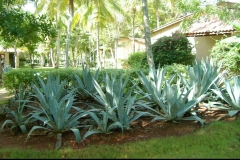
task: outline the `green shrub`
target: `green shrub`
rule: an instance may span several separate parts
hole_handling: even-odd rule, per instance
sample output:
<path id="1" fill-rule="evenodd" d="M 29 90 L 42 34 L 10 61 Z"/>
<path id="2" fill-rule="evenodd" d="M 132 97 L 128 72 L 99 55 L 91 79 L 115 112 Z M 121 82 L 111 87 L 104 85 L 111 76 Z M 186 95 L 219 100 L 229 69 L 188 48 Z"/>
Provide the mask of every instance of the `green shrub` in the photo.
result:
<path id="1" fill-rule="evenodd" d="M 131 68 L 131 67 L 128 62 L 128 59 L 119 59 L 118 61 L 120 62 L 123 69 L 127 69 Z"/>
<path id="2" fill-rule="evenodd" d="M 130 55 L 128 59 L 128 63 L 131 67 L 132 68 L 144 68 L 148 67 L 147 58 L 146 53 L 144 52 L 139 52 L 141 51 L 137 52 L 130 54 Z"/>
<path id="3" fill-rule="evenodd" d="M 39 76 L 46 82 L 47 82 L 47 78 L 50 73 L 51 73 L 55 76 L 60 75 L 61 79 L 62 80 L 66 80 L 68 87 L 74 87 L 73 83 L 76 80 L 74 76 L 75 74 L 79 76 L 81 78 L 83 78 L 82 71 L 82 69 L 63 68 L 55 69 L 49 69 L 43 68 L 45 69 L 39 69 L 35 68 L 35 69 L 28 68 L 26 69 L 23 68 L 19 69 L 12 69 L 7 72 L 3 74 L 3 84 L 6 89 L 12 93 L 16 93 L 14 92 L 17 91 L 19 85 L 22 84 L 24 85 L 24 88 L 30 88 L 32 82 L 38 85 L 38 81 L 37 76 Z M 109 74 L 113 73 L 119 75 L 123 72 L 124 74 L 124 78 L 130 75 L 132 79 L 136 82 L 138 82 L 136 73 L 135 73 L 137 69 L 102 69 L 99 73 L 99 77 L 98 79 L 99 83 L 102 82 L 103 78 L 107 72 Z M 96 70 L 91 70 L 92 73 L 96 72 Z M 129 83 L 127 86 L 131 86 Z"/>
<path id="4" fill-rule="evenodd" d="M 42 70 L 28 68 L 26 69 L 12 69 L 9 71 L 3 74 L 3 83 L 5 88 L 9 91 L 13 93 L 17 90 L 19 85 L 22 84 L 27 88 L 31 86 L 31 83 L 38 83 L 37 76 L 37 75 L 44 79 L 46 81 L 49 74 L 50 73 L 51 73 L 56 76 L 57 75 L 59 74 L 60 75 L 62 80 L 66 80 L 68 83 L 72 83 L 71 82 L 74 77 L 74 74 L 72 74 L 76 72 L 76 70 L 70 69 L 58 69 L 46 70 L 48 69 Z"/>
<path id="5" fill-rule="evenodd" d="M 170 77 L 177 73 L 181 73 L 182 76 L 187 77 L 188 77 L 187 71 L 187 67 L 186 65 L 173 63 L 174 64 L 169 65 L 165 65 L 166 71 L 166 78 L 169 79 L 170 79 Z M 173 81 L 176 82 L 176 80 Z"/>
<path id="6" fill-rule="evenodd" d="M 24 88 L 26 88 L 30 86 L 31 82 L 35 82 L 37 79 L 35 75 L 38 73 L 35 70 L 31 69 L 20 69 L 22 70 L 15 69 L 11 69 L 11 70 L 3 74 L 3 83 L 5 88 L 12 93 L 15 93 L 15 90 L 16 92 L 20 84 L 23 84 L 24 86 Z"/>
<path id="7" fill-rule="evenodd" d="M 216 63 L 217 62 L 222 63 L 222 67 L 223 69 L 227 69 L 233 74 L 239 74 L 240 72 L 240 43 L 238 42 L 228 42 L 224 40 L 220 41 L 218 41 L 213 47 L 210 55 Z"/>
<path id="8" fill-rule="evenodd" d="M 173 33 L 172 36 L 165 36 L 158 39 L 152 46 L 152 51 L 155 65 L 157 66 L 160 64 L 161 66 L 170 65 L 174 63 L 186 65 L 192 65 L 195 59 L 195 56 L 191 53 L 192 49 L 192 46 L 188 39 L 184 36 L 178 33 Z"/>

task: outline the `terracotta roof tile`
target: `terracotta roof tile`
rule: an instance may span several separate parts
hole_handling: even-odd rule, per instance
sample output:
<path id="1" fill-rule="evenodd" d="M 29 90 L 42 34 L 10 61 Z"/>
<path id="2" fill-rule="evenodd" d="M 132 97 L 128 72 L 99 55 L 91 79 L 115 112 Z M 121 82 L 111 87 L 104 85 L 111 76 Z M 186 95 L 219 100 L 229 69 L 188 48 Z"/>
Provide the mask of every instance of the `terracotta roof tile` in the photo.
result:
<path id="1" fill-rule="evenodd" d="M 201 22 L 195 23 L 187 30 L 189 31 L 185 33 L 187 37 L 195 36 L 199 36 L 214 35 L 230 33 L 233 33 L 235 30 L 233 26 L 232 25 L 222 21 L 217 17 L 213 17 L 209 20 L 204 21 L 206 22 Z"/>

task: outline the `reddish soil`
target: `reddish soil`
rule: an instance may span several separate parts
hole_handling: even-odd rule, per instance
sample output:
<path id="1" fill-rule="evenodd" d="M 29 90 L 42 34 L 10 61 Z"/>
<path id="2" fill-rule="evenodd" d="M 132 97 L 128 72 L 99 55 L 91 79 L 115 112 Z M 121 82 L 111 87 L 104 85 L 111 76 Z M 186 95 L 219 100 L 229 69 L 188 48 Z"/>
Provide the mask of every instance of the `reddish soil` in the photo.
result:
<path id="1" fill-rule="evenodd" d="M 63 133 L 62 143 L 62 147 L 68 147 L 74 149 L 78 149 L 86 147 L 89 145 L 96 144 L 96 145 L 107 144 L 111 145 L 120 144 L 127 142 L 140 141 L 149 139 L 154 138 L 163 138 L 169 136 L 180 136 L 193 133 L 194 132 L 201 129 L 200 123 L 193 121 L 179 121 L 179 123 L 158 121 L 152 122 L 150 118 L 146 117 L 143 117 L 133 123 L 130 130 L 126 131 L 122 134 L 121 131 L 115 131 L 109 134 L 95 134 L 88 137 L 81 143 L 77 144 L 73 132 Z M 51 134 L 47 134 L 42 130 L 36 132 L 26 141 L 27 134 L 24 135 L 19 132 L 10 132 L 9 128 L 5 128 L 0 133 L 0 148 L 22 148 L 20 149 L 28 148 L 40 150 L 43 149 L 54 149 L 57 140 L 56 135 Z M 205 122 L 211 122 L 215 120 L 220 116 L 227 114 L 221 111 L 207 111 L 204 108 L 200 116 Z M 0 121 L 0 127 L 5 120 L 2 118 Z M 220 120 L 232 120 L 235 118 L 226 118 Z"/>

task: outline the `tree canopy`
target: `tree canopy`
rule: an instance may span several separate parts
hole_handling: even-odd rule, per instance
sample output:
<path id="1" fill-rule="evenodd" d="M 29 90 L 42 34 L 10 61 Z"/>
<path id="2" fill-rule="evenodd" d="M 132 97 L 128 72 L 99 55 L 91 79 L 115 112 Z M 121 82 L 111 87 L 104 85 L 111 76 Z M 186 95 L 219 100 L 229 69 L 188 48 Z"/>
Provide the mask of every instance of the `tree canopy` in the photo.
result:
<path id="1" fill-rule="evenodd" d="M 137 0 L 121 0 L 117 1 L 109 0 L 82 0 L 80 1 L 73 0 L 0 0 L 0 38 L 6 42 L 11 43 L 12 46 L 17 45 L 17 47 L 26 46 L 32 53 L 40 42 L 46 43 L 45 38 L 50 38 L 49 52 L 53 53 L 52 58 L 57 67 L 60 59 L 65 62 L 66 68 L 69 64 L 67 59 L 72 59 L 71 64 L 75 64 L 79 56 L 83 57 L 83 53 L 86 57 L 86 61 L 92 61 L 94 65 L 97 60 L 100 65 L 105 53 L 99 53 L 99 51 L 106 52 L 101 48 L 108 48 L 111 52 L 112 58 L 116 58 L 116 49 L 118 45 L 117 39 L 120 37 L 131 37 L 133 40 L 133 52 L 135 52 L 134 45 L 135 43 L 134 38 L 145 38 L 144 21 L 141 1 Z M 178 17 L 190 13 L 193 15 L 181 24 L 182 29 L 187 29 L 192 23 L 197 21 L 204 16 L 216 15 L 222 20 L 229 23 L 234 19 L 240 18 L 239 3 L 229 6 L 219 1 L 220 7 L 213 3 L 208 3 L 208 1 L 198 0 L 148 0 L 147 3 L 148 4 L 149 30 L 160 27 Z M 20 7 L 27 3 L 28 1 L 35 2 L 36 10 L 34 14 L 24 12 Z M 84 47 L 79 43 L 84 41 Z M 65 53 L 65 58 L 60 54 Z M 88 35 L 87 37 L 83 35 Z"/>

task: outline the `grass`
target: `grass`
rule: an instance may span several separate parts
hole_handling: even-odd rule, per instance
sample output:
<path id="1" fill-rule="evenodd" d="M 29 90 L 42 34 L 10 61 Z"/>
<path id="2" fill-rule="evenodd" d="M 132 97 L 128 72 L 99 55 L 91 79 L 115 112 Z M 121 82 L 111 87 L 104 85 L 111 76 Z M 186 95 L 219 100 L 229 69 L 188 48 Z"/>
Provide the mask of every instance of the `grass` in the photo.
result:
<path id="1" fill-rule="evenodd" d="M 0 105 L 7 104 L 8 102 L 8 100 L 2 100 L 4 101 L 0 101 Z"/>
<path id="2" fill-rule="evenodd" d="M 41 151 L 30 149 L 24 150 L 17 148 L 8 148 L 0 149 L 0 158 L 120 158 L 124 159 L 133 158 L 240 158 L 240 119 L 231 122 L 221 121 L 214 122 L 210 124 L 204 128 L 192 134 L 179 137 L 171 137 L 160 139 L 155 139 L 142 141 L 131 143 L 127 143 L 120 145 L 92 145 L 84 149 L 75 150 L 68 148 L 62 148 L 58 150 L 49 150 Z"/>

